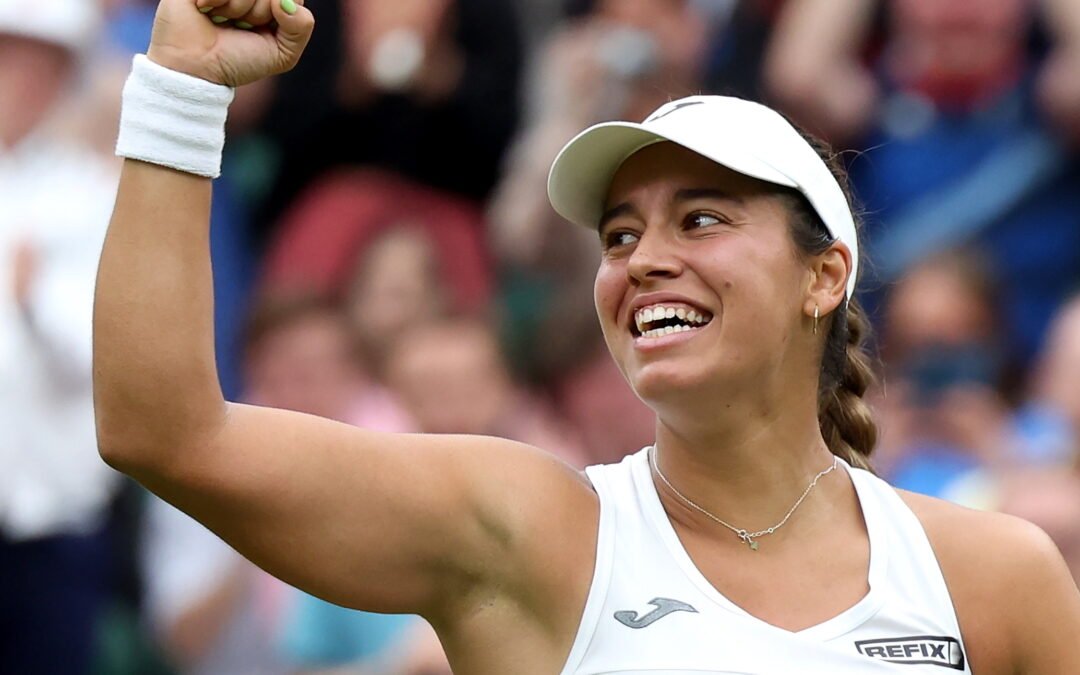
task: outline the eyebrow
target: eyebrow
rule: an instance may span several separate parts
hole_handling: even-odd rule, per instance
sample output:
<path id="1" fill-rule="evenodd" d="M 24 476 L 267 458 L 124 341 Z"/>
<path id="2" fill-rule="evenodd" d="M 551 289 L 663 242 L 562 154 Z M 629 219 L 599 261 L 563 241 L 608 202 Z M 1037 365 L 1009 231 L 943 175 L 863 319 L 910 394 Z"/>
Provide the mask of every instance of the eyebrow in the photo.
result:
<path id="1" fill-rule="evenodd" d="M 635 208 L 628 202 L 623 202 L 615 206 L 604 211 L 599 220 L 597 226 L 597 231 L 602 232 L 607 223 L 618 217 L 631 214 L 635 212 Z"/>
<path id="2" fill-rule="evenodd" d="M 742 203 L 742 198 L 738 196 L 722 190 L 714 188 L 688 188 L 678 190 L 674 196 L 674 201 L 679 202 L 696 200 L 697 199 L 715 199 Z"/>
<path id="3" fill-rule="evenodd" d="M 683 202 L 701 199 L 713 199 L 731 201 L 741 204 L 744 200 L 740 197 L 716 188 L 686 188 L 676 191 L 673 200 L 677 202 Z M 597 224 L 597 231 L 602 232 L 606 224 L 617 217 L 633 214 L 636 210 L 630 202 L 623 202 L 604 211 Z"/>

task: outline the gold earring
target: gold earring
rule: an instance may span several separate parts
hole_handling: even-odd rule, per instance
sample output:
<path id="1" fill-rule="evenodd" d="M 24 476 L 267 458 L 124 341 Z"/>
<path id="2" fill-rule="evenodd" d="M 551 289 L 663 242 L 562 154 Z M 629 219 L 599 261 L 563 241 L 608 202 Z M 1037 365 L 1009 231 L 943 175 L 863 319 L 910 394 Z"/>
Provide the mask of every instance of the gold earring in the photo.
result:
<path id="1" fill-rule="evenodd" d="M 813 332 L 814 335 L 817 335 L 818 331 L 819 315 L 819 306 L 815 305 L 814 315 Z"/>

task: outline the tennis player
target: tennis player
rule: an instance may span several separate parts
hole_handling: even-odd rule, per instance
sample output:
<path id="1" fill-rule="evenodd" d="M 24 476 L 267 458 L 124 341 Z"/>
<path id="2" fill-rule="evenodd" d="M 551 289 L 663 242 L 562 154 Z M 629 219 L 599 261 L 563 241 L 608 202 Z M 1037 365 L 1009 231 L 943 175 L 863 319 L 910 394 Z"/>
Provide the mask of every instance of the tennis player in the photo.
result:
<path id="1" fill-rule="evenodd" d="M 162 0 L 148 56 L 137 58 L 125 91 L 118 152 L 127 159 L 100 271 L 95 314 L 95 388 L 100 446 L 105 459 L 198 519 L 255 562 L 292 584 L 343 605 L 377 611 L 421 613 L 435 626 L 456 672 L 481 674 L 708 673 L 1027 673 L 1071 675 L 1080 672 L 1080 595 L 1055 547 L 1041 531 L 1021 521 L 895 491 L 864 469 L 876 434 L 861 398 L 870 378 L 859 345 L 864 324 L 854 301 L 859 240 L 841 175 L 784 119 L 768 108 L 736 99 L 697 96 L 667 104 L 641 124 L 611 123 L 586 130 L 564 149 L 552 169 L 549 190 L 554 207 L 569 220 L 597 229 L 603 250 L 595 283 L 596 308 L 610 352 L 639 396 L 657 413 L 656 443 L 617 464 L 577 473 L 542 451 L 494 438 L 380 434 L 294 413 L 227 403 L 219 390 L 214 364 L 211 279 L 207 234 L 212 178 L 218 174 L 230 88 L 284 71 L 298 62 L 315 22 L 300 0 Z"/>

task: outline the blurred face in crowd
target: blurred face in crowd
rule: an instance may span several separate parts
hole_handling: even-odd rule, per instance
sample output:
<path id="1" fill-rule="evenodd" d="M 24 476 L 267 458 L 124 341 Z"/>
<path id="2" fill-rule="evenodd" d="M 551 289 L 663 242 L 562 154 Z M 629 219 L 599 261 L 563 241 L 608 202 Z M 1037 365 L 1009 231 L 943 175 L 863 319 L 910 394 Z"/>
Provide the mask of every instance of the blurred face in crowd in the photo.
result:
<path id="1" fill-rule="evenodd" d="M 0 33 L 0 146 L 13 146 L 43 121 L 66 87 L 74 69 L 74 58 L 66 49 L 36 40 Z"/>
<path id="2" fill-rule="evenodd" d="M 730 397 L 741 389 L 775 391 L 777 387 L 791 385 L 798 372 L 815 379 L 817 368 L 805 347 L 798 347 L 809 270 L 796 254 L 789 230 L 789 213 L 785 202 L 777 197 L 767 185 L 731 171 L 672 143 L 657 143 L 639 151 L 621 166 L 611 185 L 600 230 L 602 257 L 595 283 L 595 301 L 605 339 L 617 363 L 638 395 L 664 418 L 666 410 L 698 410 L 703 404 L 712 408 L 717 397 Z M 653 338 L 649 332 L 664 324 L 686 326 L 675 333 Z"/>
<path id="3" fill-rule="evenodd" d="M 594 16 L 607 26 L 609 33 L 596 45 L 610 69 L 625 76 L 625 69 L 639 71 L 634 76 L 641 86 L 631 90 L 619 116 L 626 119 L 642 119 L 679 92 L 689 94 L 696 89 L 707 45 L 706 22 L 686 0 L 599 0 L 594 11 Z"/>
<path id="4" fill-rule="evenodd" d="M 954 346 L 991 341 L 994 332 L 993 311 L 986 297 L 943 259 L 917 267 L 893 289 L 886 312 L 885 340 L 890 360 L 902 361 L 913 351 L 929 346 Z"/>
<path id="5" fill-rule="evenodd" d="M 637 448 L 649 444 L 655 437 L 655 415 L 631 390 L 615 365 L 606 357 L 588 360 L 577 366 L 563 379 L 559 394 L 562 409 L 567 418 L 581 435 L 584 449 L 588 453 L 589 463 L 611 463 L 620 461 L 626 454 L 627 448 Z"/>
<path id="6" fill-rule="evenodd" d="M 1030 3 L 1026 0 L 893 0 L 891 8 L 895 35 L 904 54 L 903 60 L 916 76 L 955 78 L 999 76 L 998 70 L 1017 57 L 1029 23 Z"/>
<path id="7" fill-rule="evenodd" d="M 269 330 L 249 348 L 245 361 L 248 397 L 253 403 L 308 413 L 341 420 L 347 415 L 361 385 L 361 372 L 351 349 L 351 343 L 345 323 L 336 313 L 320 308 L 299 315 Z"/>
<path id="8" fill-rule="evenodd" d="M 500 414 L 512 397 L 513 389 L 494 335 L 482 324 L 466 321 L 448 321 L 414 328 L 394 347 L 387 369 L 387 381 L 424 432 L 486 434 L 494 433 L 500 423 Z"/>
<path id="9" fill-rule="evenodd" d="M 382 362 L 390 344 L 398 339 L 407 327 L 441 314 L 443 299 L 433 243 L 421 232 L 407 227 L 400 227 L 389 231 L 374 242 L 362 257 L 352 287 L 347 311 L 351 328 L 368 356 L 376 363 Z"/>

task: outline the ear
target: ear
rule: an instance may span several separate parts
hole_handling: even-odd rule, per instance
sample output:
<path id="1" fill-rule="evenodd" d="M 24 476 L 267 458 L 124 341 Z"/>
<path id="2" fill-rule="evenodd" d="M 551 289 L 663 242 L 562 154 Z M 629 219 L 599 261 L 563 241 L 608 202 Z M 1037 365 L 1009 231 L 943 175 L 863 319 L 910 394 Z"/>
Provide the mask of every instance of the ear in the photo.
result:
<path id="1" fill-rule="evenodd" d="M 845 297 L 848 276 L 852 268 L 852 256 L 846 245 L 837 242 L 824 252 L 811 258 L 809 262 L 809 281 L 803 310 L 807 316 L 813 316 L 816 306 L 823 318 L 840 306 Z"/>

